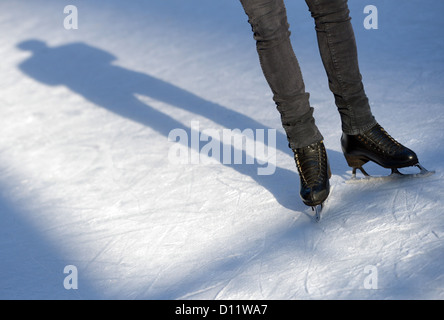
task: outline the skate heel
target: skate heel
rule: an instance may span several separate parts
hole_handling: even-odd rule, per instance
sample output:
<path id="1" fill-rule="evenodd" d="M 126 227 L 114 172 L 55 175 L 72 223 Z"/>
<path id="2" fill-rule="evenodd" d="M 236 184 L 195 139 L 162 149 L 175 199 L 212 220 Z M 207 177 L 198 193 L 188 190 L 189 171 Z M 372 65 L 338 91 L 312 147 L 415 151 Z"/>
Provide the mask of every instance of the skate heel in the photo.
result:
<path id="1" fill-rule="evenodd" d="M 366 163 L 370 161 L 365 158 L 359 156 L 344 154 L 347 163 L 350 167 L 355 169 L 360 168 Z"/>
<path id="2" fill-rule="evenodd" d="M 369 176 L 369 174 L 361 167 L 370 160 L 367 159 L 359 156 L 344 154 L 347 162 L 349 166 L 353 169 L 352 172 L 352 179 L 356 179 L 356 170 L 360 170 L 364 176 Z"/>

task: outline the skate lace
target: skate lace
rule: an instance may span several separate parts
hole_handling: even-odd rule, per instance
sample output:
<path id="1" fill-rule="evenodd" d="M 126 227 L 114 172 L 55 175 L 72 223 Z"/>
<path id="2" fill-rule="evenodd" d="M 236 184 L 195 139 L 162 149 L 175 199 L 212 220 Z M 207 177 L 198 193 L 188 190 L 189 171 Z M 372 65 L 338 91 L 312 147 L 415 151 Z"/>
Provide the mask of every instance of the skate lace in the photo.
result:
<path id="1" fill-rule="evenodd" d="M 322 148 L 322 143 L 316 145 L 312 145 L 302 148 L 294 150 L 295 157 L 295 161 L 300 175 L 303 181 L 306 185 L 310 187 L 322 182 L 324 180 L 327 173 L 327 157 L 325 148 Z"/>
<path id="2" fill-rule="evenodd" d="M 382 127 L 378 125 L 376 130 L 372 130 L 368 133 L 364 135 L 359 135 L 358 138 L 362 141 L 367 144 L 371 144 L 377 151 L 388 154 L 394 154 L 399 150 L 404 147 L 387 133 Z"/>

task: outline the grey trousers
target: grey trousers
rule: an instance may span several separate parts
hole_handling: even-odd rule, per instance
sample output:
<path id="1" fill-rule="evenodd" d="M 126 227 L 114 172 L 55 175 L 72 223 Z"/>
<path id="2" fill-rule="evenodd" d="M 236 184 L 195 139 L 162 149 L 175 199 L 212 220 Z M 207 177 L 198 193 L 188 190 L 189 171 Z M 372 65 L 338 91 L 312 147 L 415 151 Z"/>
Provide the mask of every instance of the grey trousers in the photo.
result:
<path id="1" fill-rule="evenodd" d="M 313 110 L 309 102 L 309 93 L 306 92 L 302 74 L 290 40 L 290 33 L 284 0 L 240 0 L 247 16 L 253 32 L 260 63 L 265 77 L 273 93 L 273 99 L 281 116 L 282 124 L 285 130 L 291 148 L 300 148 L 324 139 L 316 126 L 313 116 Z M 343 132 L 347 134 L 359 134 L 372 127 L 376 122 L 372 114 L 364 88 L 358 62 L 356 43 L 353 29 L 351 25 L 347 0 L 305 0 L 314 19 L 319 49 L 328 80 L 330 89 L 334 96 L 336 105 L 339 111 Z"/>

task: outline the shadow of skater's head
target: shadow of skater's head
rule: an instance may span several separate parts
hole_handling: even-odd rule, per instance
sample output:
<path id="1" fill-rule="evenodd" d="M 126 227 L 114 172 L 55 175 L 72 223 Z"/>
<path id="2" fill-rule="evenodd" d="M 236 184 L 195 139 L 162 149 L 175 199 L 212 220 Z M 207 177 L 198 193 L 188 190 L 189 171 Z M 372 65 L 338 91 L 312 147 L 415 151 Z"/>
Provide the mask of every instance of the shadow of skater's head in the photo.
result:
<path id="1" fill-rule="evenodd" d="M 28 51 L 35 52 L 44 49 L 48 48 L 47 44 L 44 42 L 40 40 L 37 40 L 33 39 L 31 40 L 27 40 L 22 42 L 17 45 L 17 49 L 18 48 L 24 51 Z"/>

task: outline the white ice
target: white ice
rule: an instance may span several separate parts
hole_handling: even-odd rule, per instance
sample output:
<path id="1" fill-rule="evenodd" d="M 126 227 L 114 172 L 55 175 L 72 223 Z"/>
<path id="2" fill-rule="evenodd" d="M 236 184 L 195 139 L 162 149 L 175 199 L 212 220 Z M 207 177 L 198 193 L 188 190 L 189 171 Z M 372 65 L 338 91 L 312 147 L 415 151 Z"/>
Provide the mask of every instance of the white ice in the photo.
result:
<path id="1" fill-rule="evenodd" d="M 444 123 L 444 44 L 441 0 L 419 1 L 349 1 L 358 46 L 361 71 L 375 117 L 390 134 L 416 152 L 423 166 L 437 172 L 430 178 L 405 181 L 351 185 L 345 183 L 352 174 L 341 152 L 339 119 L 318 52 L 313 22 L 304 1 L 286 1 L 293 41 L 319 128 L 324 136 L 333 173 L 332 190 L 320 223 L 315 223 L 299 197 L 299 178 L 272 97 L 261 71 L 251 30 L 239 1 L 174 0 L 142 1 L 1 0 L 0 4 L 0 190 L 0 299 L 444 299 L 443 131 Z M 168 133 L 175 128 L 189 129 L 191 121 L 198 121 L 201 129 L 277 129 L 276 168 L 274 175 L 258 176 L 255 164 L 173 164 L 167 155 L 174 142 L 167 141 Z M 64 6 L 73 4 L 78 7 L 79 29 L 64 29 Z M 370 3 L 378 8 L 378 30 L 364 29 L 364 7 Z M 70 265 L 77 267 L 78 289 L 64 289 L 64 267 Z M 386 171 L 370 164 L 367 171 L 381 175 Z"/>

